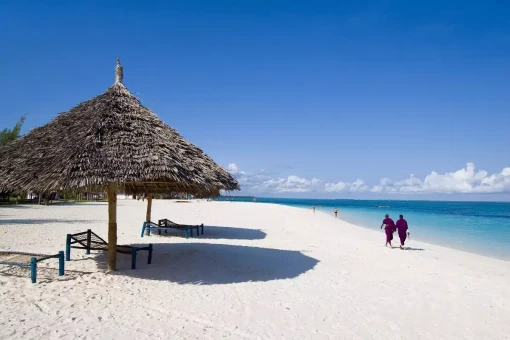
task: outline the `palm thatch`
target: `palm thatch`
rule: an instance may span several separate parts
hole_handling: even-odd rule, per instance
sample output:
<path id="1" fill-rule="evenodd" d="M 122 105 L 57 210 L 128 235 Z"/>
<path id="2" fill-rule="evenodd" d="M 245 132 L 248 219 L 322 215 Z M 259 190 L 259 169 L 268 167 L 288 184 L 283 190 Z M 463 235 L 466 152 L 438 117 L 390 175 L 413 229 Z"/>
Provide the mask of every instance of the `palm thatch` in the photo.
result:
<path id="1" fill-rule="evenodd" d="M 116 194 L 117 190 L 132 193 L 184 192 L 189 193 L 215 192 L 220 189 L 229 190 L 239 190 L 239 184 L 227 171 L 217 164 L 200 149 L 180 136 L 178 132 L 160 120 L 158 116 L 142 105 L 122 83 L 123 71 L 117 59 L 116 81 L 106 92 L 80 104 L 67 112 L 61 113 L 54 119 L 42 127 L 34 129 L 24 136 L 0 148 L 0 190 L 16 190 L 46 192 L 53 190 L 62 191 L 89 190 L 109 191 L 110 226 L 109 243 L 116 245 Z"/>
<path id="2" fill-rule="evenodd" d="M 193 193 L 207 190 L 214 191 L 218 189 L 239 190 L 239 184 L 228 172 L 218 165 L 200 149 L 180 136 L 178 132 L 160 120 L 158 116 L 142 105 L 119 80 L 102 94 L 80 104 L 69 111 L 62 113 L 43 127 L 37 128 L 0 149 L 0 190 L 18 190 L 42 192 L 53 190 L 63 191 L 80 188 L 95 189 L 105 188 L 110 183 L 119 183 L 126 193 L 145 192 L 168 192 L 177 191 Z"/>

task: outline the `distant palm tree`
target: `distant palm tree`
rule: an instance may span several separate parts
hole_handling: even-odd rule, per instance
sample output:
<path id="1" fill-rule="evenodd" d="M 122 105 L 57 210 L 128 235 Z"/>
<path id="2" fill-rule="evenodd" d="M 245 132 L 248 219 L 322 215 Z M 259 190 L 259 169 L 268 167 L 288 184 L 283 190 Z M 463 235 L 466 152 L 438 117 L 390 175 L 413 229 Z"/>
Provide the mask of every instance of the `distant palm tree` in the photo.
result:
<path id="1" fill-rule="evenodd" d="M 24 114 L 12 129 L 5 128 L 4 130 L 0 131 L 0 147 L 5 146 L 5 145 L 19 137 L 20 132 L 22 125 L 23 125 L 26 118 L 26 114 Z"/>

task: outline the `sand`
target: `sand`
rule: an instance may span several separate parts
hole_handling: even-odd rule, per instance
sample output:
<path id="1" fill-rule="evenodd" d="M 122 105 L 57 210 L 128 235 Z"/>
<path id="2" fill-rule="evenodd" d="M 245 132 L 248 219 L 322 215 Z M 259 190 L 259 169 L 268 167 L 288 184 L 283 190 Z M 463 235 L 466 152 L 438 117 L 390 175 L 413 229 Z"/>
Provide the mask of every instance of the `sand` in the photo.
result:
<path id="1" fill-rule="evenodd" d="M 153 219 L 169 218 L 177 222 L 205 223 L 205 234 L 201 238 L 185 239 L 181 235 L 140 237 L 146 204 L 141 201 L 118 200 L 119 244 L 135 244 L 154 243 L 153 263 L 148 266 L 146 253 L 139 254 L 136 270 L 130 270 L 130 256 L 118 254 L 119 270 L 113 274 L 105 273 L 105 254 L 96 251 L 87 256 L 83 250 L 73 249 L 63 277 L 57 275 L 57 260 L 41 262 L 37 284 L 31 284 L 28 270 L 0 265 L 0 339 L 370 339 L 507 339 L 510 335 L 510 263 L 411 240 L 407 251 L 384 248 L 384 233 L 354 226 L 321 212 L 276 205 L 255 203 L 209 202 L 179 203 L 155 200 L 153 206 Z M 0 249 L 52 253 L 65 249 L 65 235 L 90 229 L 107 238 L 107 206 L 103 202 L 65 205 L 0 207 Z"/>

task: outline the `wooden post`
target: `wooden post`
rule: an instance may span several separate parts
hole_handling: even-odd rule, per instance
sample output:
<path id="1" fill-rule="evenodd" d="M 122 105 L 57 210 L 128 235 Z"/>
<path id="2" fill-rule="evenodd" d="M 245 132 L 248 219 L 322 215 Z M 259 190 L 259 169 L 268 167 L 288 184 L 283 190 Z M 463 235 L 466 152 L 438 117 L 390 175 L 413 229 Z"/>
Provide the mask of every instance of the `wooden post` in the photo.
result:
<path id="1" fill-rule="evenodd" d="M 38 202 L 39 205 L 41 205 L 41 203 L 42 193 L 39 193 Z"/>
<path id="2" fill-rule="evenodd" d="M 150 224 L 151 218 L 152 198 L 152 195 L 153 194 L 149 193 L 147 195 L 147 207 L 146 218 L 147 226 L 149 222 Z M 150 228 L 148 228 L 147 231 L 146 235 L 150 235 Z"/>
<path id="3" fill-rule="evenodd" d="M 108 233 L 108 270 L 116 271 L 116 263 L 117 231 L 116 211 L 117 205 L 117 187 L 115 183 L 110 183 L 108 186 L 108 214 L 109 218 Z"/>

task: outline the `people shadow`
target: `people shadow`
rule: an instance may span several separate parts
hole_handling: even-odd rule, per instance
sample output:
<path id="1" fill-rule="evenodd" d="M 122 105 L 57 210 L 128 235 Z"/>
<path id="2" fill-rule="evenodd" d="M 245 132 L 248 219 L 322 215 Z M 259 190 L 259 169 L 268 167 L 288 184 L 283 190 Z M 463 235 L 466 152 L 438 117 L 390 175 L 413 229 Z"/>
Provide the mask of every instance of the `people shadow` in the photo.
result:
<path id="1" fill-rule="evenodd" d="M 215 226 L 211 226 L 205 225 L 203 234 L 199 234 L 198 239 L 208 239 L 249 240 L 259 240 L 264 239 L 267 235 L 266 233 L 258 229 L 252 229 L 232 227 Z M 169 236 L 183 236 L 184 232 L 182 231 L 169 229 L 168 232 L 162 231 L 160 236 L 168 237 Z M 194 237 L 196 237 L 196 232 L 194 229 Z M 158 234 L 157 232 L 154 234 Z"/>
<path id="2" fill-rule="evenodd" d="M 420 248 L 404 247 L 403 250 L 414 251 L 423 251 L 426 249 Z"/>
<path id="3" fill-rule="evenodd" d="M 137 266 L 135 270 L 130 270 L 131 256 L 118 254 L 117 259 L 117 266 L 118 270 L 113 274 L 151 280 L 167 281 L 182 284 L 205 285 L 216 285 L 249 282 L 265 282 L 275 280 L 292 279 L 313 269 L 319 261 L 298 251 L 232 245 L 201 243 L 176 243 L 172 244 L 154 244 L 154 249 L 152 257 L 152 264 L 147 264 L 147 252 L 139 251 L 137 258 Z M 100 269 L 106 269 L 106 251 L 96 257 L 97 264 Z"/>

